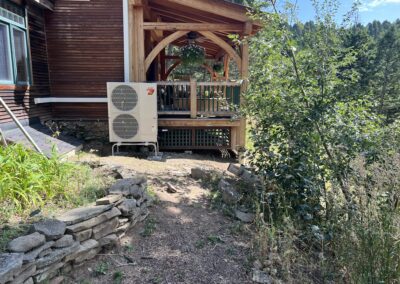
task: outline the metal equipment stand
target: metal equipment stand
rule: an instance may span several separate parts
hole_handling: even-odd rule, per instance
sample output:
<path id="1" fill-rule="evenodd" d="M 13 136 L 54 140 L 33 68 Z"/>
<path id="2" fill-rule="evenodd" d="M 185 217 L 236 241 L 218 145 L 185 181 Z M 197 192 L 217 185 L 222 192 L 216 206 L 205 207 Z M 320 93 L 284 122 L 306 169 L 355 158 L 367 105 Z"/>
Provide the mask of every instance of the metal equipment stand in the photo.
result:
<path id="1" fill-rule="evenodd" d="M 159 149 L 158 142 L 132 142 L 128 143 L 122 142 L 117 143 L 113 144 L 112 149 L 112 156 L 114 156 L 115 150 L 115 146 L 116 148 L 116 153 L 119 153 L 119 147 L 122 146 L 153 146 L 154 148 L 155 153 L 155 157 L 159 157 Z"/>

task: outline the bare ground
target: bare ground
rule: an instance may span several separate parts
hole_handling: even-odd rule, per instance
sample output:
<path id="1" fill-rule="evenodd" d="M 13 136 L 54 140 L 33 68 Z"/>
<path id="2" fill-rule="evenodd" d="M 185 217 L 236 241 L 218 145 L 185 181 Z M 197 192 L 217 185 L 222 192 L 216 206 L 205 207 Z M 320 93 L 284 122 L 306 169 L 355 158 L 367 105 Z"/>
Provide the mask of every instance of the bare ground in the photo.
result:
<path id="1" fill-rule="evenodd" d="M 194 180 L 189 176 L 191 167 L 204 166 L 212 167 L 221 172 L 226 170 L 229 161 L 220 159 L 210 156 L 204 156 L 180 154 L 169 154 L 164 161 L 160 162 L 151 161 L 129 157 L 110 157 L 100 158 L 93 156 L 84 156 L 83 160 L 98 160 L 102 163 L 124 166 L 124 168 L 148 175 L 150 189 L 156 194 L 158 201 L 151 209 L 150 215 L 145 222 L 136 226 L 124 237 L 120 248 L 107 252 L 73 271 L 68 278 L 68 283 L 220 283 L 252 283 L 247 268 L 249 251 L 250 237 L 245 231 L 243 224 L 231 219 L 218 210 L 211 208 L 208 196 L 210 192 L 208 186 Z M 178 192 L 173 194 L 166 192 L 166 181 L 177 187 Z"/>

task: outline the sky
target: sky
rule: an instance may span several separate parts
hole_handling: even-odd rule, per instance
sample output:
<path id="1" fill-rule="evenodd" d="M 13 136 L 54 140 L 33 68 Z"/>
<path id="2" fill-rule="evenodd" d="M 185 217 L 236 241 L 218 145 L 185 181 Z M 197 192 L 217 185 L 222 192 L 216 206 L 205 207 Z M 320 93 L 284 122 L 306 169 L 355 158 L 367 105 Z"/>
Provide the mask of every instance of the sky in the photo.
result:
<path id="1" fill-rule="evenodd" d="M 377 20 L 383 21 L 387 20 L 392 22 L 400 18 L 400 0 L 361 0 L 362 4 L 359 13 L 359 21 L 364 24 Z M 299 17 L 302 22 L 314 19 L 314 10 L 310 0 L 297 0 L 297 4 L 299 8 Z M 339 11 L 339 15 L 343 15 L 351 9 L 354 0 L 340 0 L 341 6 Z"/>

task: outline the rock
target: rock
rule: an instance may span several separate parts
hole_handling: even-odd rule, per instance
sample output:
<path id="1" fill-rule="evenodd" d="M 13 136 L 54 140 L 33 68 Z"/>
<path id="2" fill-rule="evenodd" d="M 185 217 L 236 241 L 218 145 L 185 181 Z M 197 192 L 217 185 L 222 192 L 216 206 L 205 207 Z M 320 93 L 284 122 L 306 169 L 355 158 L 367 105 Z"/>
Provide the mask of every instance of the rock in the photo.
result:
<path id="1" fill-rule="evenodd" d="M 146 185 L 146 179 L 144 176 L 143 178 L 139 178 L 123 179 L 116 182 L 109 190 L 109 194 L 120 194 L 124 196 L 132 196 L 137 199 L 141 198 L 143 195 L 145 191 Z M 137 182 L 140 181 L 139 183 Z M 143 181 L 142 183 L 140 182 Z"/>
<path id="2" fill-rule="evenodd" d="M 65 223 L 58 220 L 47 220 L 40 222 L 33 225 L 33 230 L 42 234 L 45 235 L 47 240 L 53 240 L 61 238 L 64 234 L 65 233 L 66 225 Z"/>
<path id="3" fill-rule="evenodd" d="M 172 183 L 167 182 L 166 184 L 167 188 L 167 192 L 173 194 L 178 192 L 176 191 L 178 191 L 176 187 L 171 184 Z"/>
<path id="4" fill-rule="evenodd" d="M 96 205 L 106 205 L 113 204 L 121 200 L 123 196 L 121 194 L 117 194 L 115 195 L 109 195 L 103 198 L 99 199 L 96 201 Z"/>
<path id="5" fill-rule="evenodd" d="M 59 276 L 57 277 L 56 277 L 50 280 L 49 284 L 59 284 L 63 283 L 64 279 L 65 279 L 64 276 Z"/>
<path id="6" fill-rule="evenodd" d="M 129 217 L 133 215 L 137 215 L 139 210 L 139 209 L 137 206 L 137 201 L 133 199 L 127 199 L 119 205 L 118 208 L 121 212 L 123 217 Z"/>
<path id="7" fill-rule="evenodd" d="M 31 250 L 39 246 L 40 246 L 46 242 L 45 236 L 39 233 L 35 232 L 35 233 L 17 238 L 11 241 L 8 245 L 8 250 L 12 252 L 26 252 Z"/>
<path id="8" fill-rule="evenodd" d="M 245 182 L 252 184 L 259 184 L 260 182 L 260 178 L 255 175 L 248 170 L 245 169 L 242 174 L 241 177 Z"/>
<path id="9" fill-rule="evenodd" d="M 39 273 L 33 277 L 34 283 L 42 283 L 54 277 L 58 274 L 58 270 L 64 266 L 64 264 L 65 263 L 61 262 L 45 268 L 39 271 L 38 269 L 37 273 Z"/>
<path id="10" fill-rule="evenodd" d="M 97 247 L 99 248 L 95 248 L 89 251 L 84 254 L 81 255 L 76 258 L 75 259 L 75 263 L 80 263 L 87 260 L 94 258 L 102 249 L 101 247 Z"/>
<path id="11" fill-rule="evenodd" d="M 119 224 L 120 226 L 125 224 L 129 222 L 129 219 L 127 218 L 119 218 Z"/>
<path id="12" fill-rule="evenodd" d="M 115 217 L 121 215 L 121 214 L 120 210 L 114 207 L 111 210 L 104 213 L 94 218 L 87 220 L 83 222 L 72 225 L 67 227 L 67 229 L 66 229 L 68 233 L 73 233 L 89 229 L 95 226 Z"/>
<path id="13" fill-rule="evenodd" d="M 101 238 L 114 232 L 117 227 L 119 224 L 118 218 L 115 218 L 103 223 L 93 228 L 93 235 L 92 237 L 97 240 Z"/>
<path id="14" fill-rule="evenodd" d="M 218 186 L 218 187 L 221 193 L 222 199 L 226 204 L 233 205 L 237 203 L 239 201 L 240 197 L 239 193 L 236 190 L 229 182 L 223 179 L 222 178 Z"/>
<path id="15" fill-rule="evenodd" d="M 260 270 L 254 269 L 253 272 L 252 281 L 258 283 L 264 284 L 268 284 L 272 282 L 271 281 L 269 275 L 265 272 Z"/>
<path id="16" fill-rule="evenodd" d="M 53 250 L 49 255 L 42 258 L 39 258 L 36 262 L 37 268 L 39 269 L 50 265 L 62 259 L 66 256 L 74 253 L 78 251 L 80 247 L 79 242 L 75 242 L 72 246 L 64 248 Z"/>
<path id="17" fill-rule="evenodd" d="M 244 166 L 243 166 L 239 164 L 235 164 L 231 163 L 228 168 L 228 171 L 237 176 L 241 176 L 243 173 L 245 169 Z"/>
<path id="18" fill-rule="evenodd" d="M 129 223 L 127 223 L 117 228 L 115 232 L 116 234 L 120 234 L 124 233 L 129 229 L 131 224 Z"/>
<path id="19" fill-rule="evenodd" d="M 0 283 L 4 283 L 9 281 L 13 279 L 14 274 L 18 272 L 21 268 L 23 263 L 23 254 L 21 253 L 7 253 L 3 254 L 0 254 Z"/>
<path id="20" fill-rule="evenodd" d="M 22 271 L 16 275 L 11 284 L 18 284 L 23 283 L 34 275 L 36 271 L 36 266 L 32 264 L 30 264 L 22 267 Z"/>
<path id="21" fill-rule="evenodd" d="M 25 253 L 23 260 L 24 263 L 32 262 L 33 261 L 44 251 L 50 248 L 54 243 L 54 241 L 50 241 L 35 249 L 27 253 Z"/>
<path id="22" fill-rule="evenodd" d="M 62 275 L 64 275 L 70 273 L 72 271 L 72 267 L 73 268 L 71 263 L 66 263 L 61 269 L 61 271 L 60 271 Z"/>
<path id="23" fill-rule="evenodd" d="M 196 167 L 191 169 L 191 176 L 192 178 L 197 180 L 200 179 L 208 179 L 211 177 L 212 173 L 212 169 L 211 168 L 197 167 Z"/>
<path id="24" fill-rule="evenodd" d="M 251 213 L 246 213 L 239 210 L 235 210 L 235 215 L 238 219 L 242 221 L 242 222 L 249 223 L 253 222 L 255 218 L 255 214 Z"/>
<path id="25" fill-rule="evenodd" d="M 25 284 L 34 284 L 34 281 L 32 277 L 28 279 L 24 282 L 22 283 Z"/>
<path id="26" fill-rule="evenodd" d="M 138 219 L 139 222 L 143 222 L 148 216 L 149 214 L 149 210 L 146 208 L 145 208 L 142 210 L 141 211 L 140 215 Z M 136 224 L 132 224 L 133 227 Z"/>
<path id="27" fill-rule="evenodd" d="M 47 256 L 51 254 L 53 251 L 53 249 L 49 248 L 43 251 L 39 254 L 38 258 L 42 258 Z"/>
<path id="28" fill-rule="evenodd" d="M 87 240 L 91 238 L 92 234 L 92 229 L 87 229 L 89 230 L 86 230 L 74 233 L 73 235 L 76 241 L 82 242 Z"/>
<path id="29" fill-rule="evenodd" d="M 79 257 L 94 249 L 99 247 L 99 242 L 95 240 L 91 239 L 88 240 L 83 242 L 78 246 L 78 250 L 74 253 L 70 255 L 69 255 L 65 258 L 65 262 L 67 262 L 73 260 L 74 260 Z"/>
<path id="30" fill-rule="evenodd" d="M 82 207 L 71 210 L 57 217 L 56 219 L 60 221 L 65 222 L 67 226 L 69 226 L 77 223 L 82 222 L 95 217 L 101 214 L 106 211 L 110 210 L 113 206 L 114 205 L 102 205 L 98 206 L 92 205 L 93 206 Z"/>
<path id="31" fill-rule="evenodd" d="M 54 243 L 53 247 L 56 248 L 63 248 L 71 246 L 74 242 L 74 240 L 72 235 L 65 235 Z"/>
<path id="32" fill-rule="evenodd" d="M 99 244 L 101 247 L 111 245 L 116 245 L 119 241 L 119 239 L 116 234 L 111 234 L 109 235 L 104 237 L 100 239 L 99 240 Z"/>

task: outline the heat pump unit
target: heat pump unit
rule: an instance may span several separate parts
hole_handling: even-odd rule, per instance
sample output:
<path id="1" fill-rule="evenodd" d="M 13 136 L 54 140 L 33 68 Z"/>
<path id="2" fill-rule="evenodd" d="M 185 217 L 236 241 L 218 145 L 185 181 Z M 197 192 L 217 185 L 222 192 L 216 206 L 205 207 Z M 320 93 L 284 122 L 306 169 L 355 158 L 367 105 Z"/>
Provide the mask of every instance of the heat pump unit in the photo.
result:
<path id="1" fill-rule="evenodd" d="M 157 85 L 146 83 L 107 83 L 108 97 L 109 126 L 110 142 L 122 144 L 133 143 L 157 143 L 158 124 L 157 109 Z"/>

